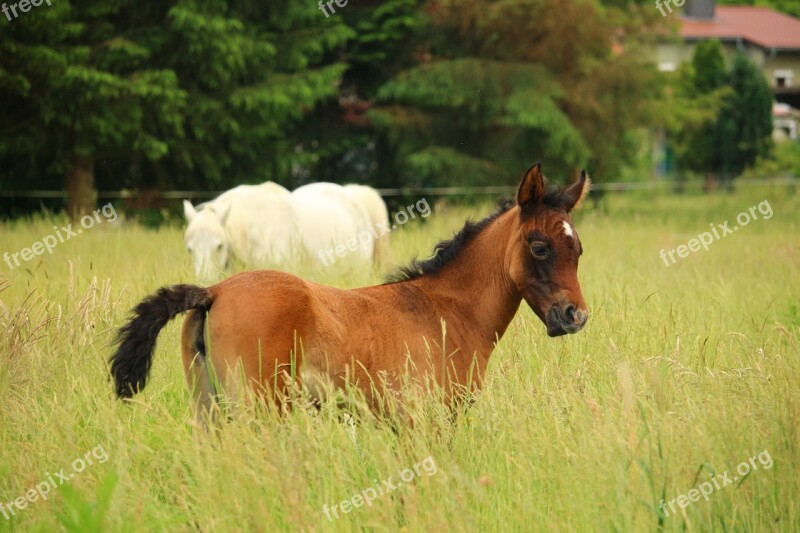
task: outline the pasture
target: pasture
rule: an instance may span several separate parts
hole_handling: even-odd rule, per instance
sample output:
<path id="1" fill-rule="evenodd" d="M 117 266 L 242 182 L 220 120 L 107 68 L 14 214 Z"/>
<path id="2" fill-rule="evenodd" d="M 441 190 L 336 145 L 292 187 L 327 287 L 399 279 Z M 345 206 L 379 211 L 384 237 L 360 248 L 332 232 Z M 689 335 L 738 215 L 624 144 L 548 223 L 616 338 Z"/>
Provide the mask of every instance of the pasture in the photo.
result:
<path id="1" fill-rule="evenodd" d="M 264 409 L 240 409 L 220 430 L 208 435 L 195 426 L 179 356 L 179 319 L 169 324 L 159 338 L 149 387 L 129 405 L 116 400 L 106 374 L 113 333 L 136 302 L 162 285 L 195 281 L 180 225 L 151 230 L 129 222 L 100 223 L 17 268 L 0 262 L 0 505 L 0 531 L 539 531 L 766 530 L 800 530 L 800 198 L 795 188 L 748 187 L 731 194 L 673 196 L 631 192 L 607 197 L 599 209 L 588 203 L 572 217 L 585 248 L 578 274 L 591 315 L 582 333 L 551 339 L 525 302 L 492 356 L 483 389 L 466 415 L 453 421 L 439 404 L 421 405 L 413 428 L 375 424 L 367 418 L 347 425 L 332 406 L 317 412 L 296 410 L 283 419 Z M 402 264 L 460 228 L 467 216 L 482 217 L 494 208 L 488 204 L 481 207 L 436 206 L 428 219 L 412 221 L 391 233 L 392 258 Z M 767 199 L 773 215 L 757 219 L 667 267 L 659 253 L 684 244 Z M 0 224 L 0 254 L 25 249 L 67 222 L 62 219 L 41 218 Z M 299 272 L 320 282 L 348 288 L 381 281 L 381 276 L 342 264 L 327 269 L 303 264 Z M 52 480 L 42 497 L 34 490 Z"/>

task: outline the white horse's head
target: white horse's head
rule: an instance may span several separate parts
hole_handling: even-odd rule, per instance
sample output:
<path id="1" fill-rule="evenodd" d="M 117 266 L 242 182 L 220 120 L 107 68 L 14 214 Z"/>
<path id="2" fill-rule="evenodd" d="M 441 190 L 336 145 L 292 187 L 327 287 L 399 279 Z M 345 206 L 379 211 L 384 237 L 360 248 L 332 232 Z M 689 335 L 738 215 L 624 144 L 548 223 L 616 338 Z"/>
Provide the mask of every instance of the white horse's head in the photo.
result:
<path id="1" fill-rule="evenodd" d="M 228 263 L 230 255 L 229 245 L 224 225 L 230 209 L 230 202 L 220 205 L 209 204 L 200 210 L 196 210 L 189 201 L 184 200 L 184 213 L 188 224 L 186 229 L 184 238 L 188 251 L 192 255 L 195 271 L 198 279 L 205 281 L 214 281 L 214 277 L 224 270 Z"/>

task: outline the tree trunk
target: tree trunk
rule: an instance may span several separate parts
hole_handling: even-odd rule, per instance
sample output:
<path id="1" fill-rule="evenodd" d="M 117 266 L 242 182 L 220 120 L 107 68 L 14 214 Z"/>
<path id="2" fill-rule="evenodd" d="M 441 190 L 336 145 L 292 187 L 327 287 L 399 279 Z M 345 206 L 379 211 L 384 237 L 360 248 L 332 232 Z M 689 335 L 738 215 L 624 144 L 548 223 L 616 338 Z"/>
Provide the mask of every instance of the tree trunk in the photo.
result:
<path id="1" fill-rule="evenodd" d="M 96 196 L 94 189 L 94 162 L 92 158 L 88 157 L 76 156 L 72 162 L 72 166 L 67 172 L 66 176 L 67 198 L 67 213 L 71 221 L 75 222 L 82 216 L 86 214 L 91 213 L 95 206 Z"/>

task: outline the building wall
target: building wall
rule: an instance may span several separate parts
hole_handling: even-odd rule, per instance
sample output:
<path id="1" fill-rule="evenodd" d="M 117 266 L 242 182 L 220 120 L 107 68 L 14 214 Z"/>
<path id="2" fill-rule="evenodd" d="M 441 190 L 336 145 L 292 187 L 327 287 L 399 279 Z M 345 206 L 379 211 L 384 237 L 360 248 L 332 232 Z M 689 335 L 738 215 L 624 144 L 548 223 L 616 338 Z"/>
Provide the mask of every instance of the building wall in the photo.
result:
<path id="1" fill-rule="evenodd" d="M 800 93 L 800 52 L 777 52 L 774 58 L 770 54 L 766 54 L 766 58 L 765 63 L 762 68 L 769 81 L 771 86 L 775 89 L 776 88 L 774 75 L 776 70 L 790 70 L 793 74 L 793 89 Z"/>
<path id="2" fill-rule="evenodd" d="M 652 53 L 652 57 L 654 57 L 656 65 L 663 71 L 672 71 L 677 69 L 680 64 L 691 60 L 692 53 L 694 48 L 693 45 L 682 43 L 661 43 L 656 46 Z"/>
<path id="3" fill-rule="evenodd" d="M 775 76 L 775 70 L 789 70 L 793 72 L 793 88 L 800 92 L 800 51 L 776 51 L 766 50 L 756 46 L 733 42 L 723 42 L 723 52 L 729 64 L 733 57 L 741 49 L 762 71 L 772 87 L 776 89 Z M 652 53 L 656 63 L 660 70 L 667 71 L 675 70 L 680 64 L 690 61 L 693 53 L 696 42 L 681 42 L 677 43 L 662 43 L 656 46 Z"/>

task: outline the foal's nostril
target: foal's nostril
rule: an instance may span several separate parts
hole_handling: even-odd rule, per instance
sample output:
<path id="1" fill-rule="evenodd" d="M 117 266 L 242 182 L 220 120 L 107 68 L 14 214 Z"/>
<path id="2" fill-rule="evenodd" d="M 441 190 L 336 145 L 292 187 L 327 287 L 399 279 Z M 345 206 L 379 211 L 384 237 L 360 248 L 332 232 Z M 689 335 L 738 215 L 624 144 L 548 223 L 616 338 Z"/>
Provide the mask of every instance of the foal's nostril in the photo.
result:
<path id="1" fill-rule="evenodd" d="M 575 318 L 577 310 L 576 306 L 572 304 L 568 304 L 564 309 L 564 315 L 568 322 L 572 323 L 576 322 Z"/>

